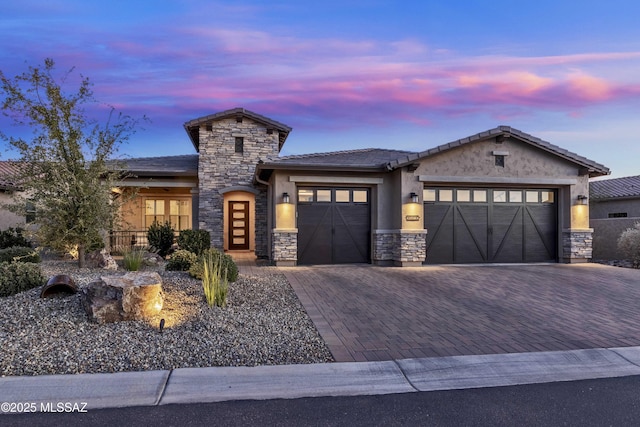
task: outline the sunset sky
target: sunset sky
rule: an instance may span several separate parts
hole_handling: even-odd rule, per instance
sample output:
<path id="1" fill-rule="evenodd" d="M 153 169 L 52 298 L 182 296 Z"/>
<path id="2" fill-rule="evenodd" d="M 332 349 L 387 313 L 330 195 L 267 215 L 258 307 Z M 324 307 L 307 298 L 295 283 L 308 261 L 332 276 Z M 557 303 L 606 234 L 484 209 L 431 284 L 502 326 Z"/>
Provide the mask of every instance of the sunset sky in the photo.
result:
<path id="1" fill-rule="evenodd" d="M 341 1 L 273 0 L 269 1 L 57 0 L 3 1 L 0 7 L 0 70 L 11 77 L 51 56 L 56 62 L 61 76 L 71 67 L 92 81 L 96 98 L 124 113 L 151 119 L 120 151 L 132 157 L 196 153 L 182 125 L 185 121 L 240 106 L 293 127 L 282 154 L 296 154 L 373 147 L 419 151 L 506 124 L 606 165 L 615 177 L 640 174 L 640 2 L 628 0 L 594 1 L 540 0 L 533 2 L 495 0 Z M 0 118 L 0 125 L 8 135 L 20 132 Z M 12 157 L 3 150 L 0 159 Z"/>

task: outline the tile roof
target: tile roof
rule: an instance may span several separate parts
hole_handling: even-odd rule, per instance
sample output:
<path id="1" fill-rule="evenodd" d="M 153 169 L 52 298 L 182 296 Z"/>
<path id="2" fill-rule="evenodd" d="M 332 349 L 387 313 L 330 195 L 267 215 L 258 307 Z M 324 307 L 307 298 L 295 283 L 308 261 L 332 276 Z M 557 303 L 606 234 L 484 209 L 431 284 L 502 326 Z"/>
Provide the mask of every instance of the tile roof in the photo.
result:
<path id="1" fill-rule="evenodd" d="M 401 167 L 416 161 L 454 148 L 481 140 L 500 136 L 509 137 L 513 137 L 545 151 L 549 152 L 579 165 L 586 169 L 591 177 L 607 175 L 610 173 L 609 169 L 603 165 L 543 140 L 516 129 L 509 126 L 499 126 L 499 127 L 464 138 L 447 143 L 410 156 L 406 159 L 400 159 L 390 162 L 389 167 L 391 169 Z"/>
<path id="2" fill-rule="evenodd" d="M 371 148 L 359 149 L 330 152 L 287 156 L 281 157 L 265 162 L 265 166 L 273 166 L 277 167 L 288 166 L 303 167 L 307 166 L 324 167 L 330 168 L 335 167 L 344 168 L 342 167 L 384 169 L 387 163 L 391 161 L 415 153 L 408 151 Z"/>
<path id="3" fill-rule="evenodd" d="M 279 148 L 281 148 L 292 128 L 284 124 L 243 108 L 235 108 L 188 121 L 183 125 L 193 144 L 196 150 L 199 151 L 199 127 L 208 123 L 232 117 L 247 117 L 259 123 L 265 124 L 267 128 L 275 129 L 279 131 L 280 135 Z"/>
<path id="4" fill-rule="evenodd" d="M 11 179 L 11 175 L 16 174 L 17 170 L 14 162 L 10 161 L 0 161 L 0 190 L 13 190 L 19 188 L 19 185 Z"/>
<path id="5" fill-rule="evenodd" d="M 640 176 L 631 176 L 629 177 L 617 178 L 590 182 L 590 198 L 593 200 L 597 200 L 617 198 L 640 198 Z"/>

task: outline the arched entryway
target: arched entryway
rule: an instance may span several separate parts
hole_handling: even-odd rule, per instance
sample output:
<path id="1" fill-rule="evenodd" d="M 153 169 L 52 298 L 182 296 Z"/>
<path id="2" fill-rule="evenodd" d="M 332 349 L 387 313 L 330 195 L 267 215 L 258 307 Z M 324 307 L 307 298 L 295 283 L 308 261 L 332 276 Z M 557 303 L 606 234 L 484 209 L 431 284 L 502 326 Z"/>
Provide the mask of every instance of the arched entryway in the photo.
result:
<path id="1" fill-rule="evenodd" d="M 257 191 L 249 187 L 235 187 L 222 192 L 224 199 L 224 216 L 223 220 L 224 228 L 224 251 L 255 251 L 255 198 Z"/>

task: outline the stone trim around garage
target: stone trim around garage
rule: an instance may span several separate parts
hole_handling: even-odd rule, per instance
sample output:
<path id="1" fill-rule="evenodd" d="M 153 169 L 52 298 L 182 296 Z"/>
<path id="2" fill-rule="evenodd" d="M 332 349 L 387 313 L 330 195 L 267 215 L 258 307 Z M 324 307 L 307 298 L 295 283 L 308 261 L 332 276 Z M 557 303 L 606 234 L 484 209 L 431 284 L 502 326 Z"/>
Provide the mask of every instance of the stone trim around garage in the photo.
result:
<path id="1" fill-rule="evenodd" d="M 298 229 L 272 229 L 272 261 L 276 266 L 285 267 L 295 266 L 297 263 L 297 251 Z"/>
<path id="2" fill-rule="evenodd" d="M 592 258 L 593 248 L 593 228 L 587 229 L 564 229 L 562 233 L 562 238 L 563 262 L 568 263 L 581 263 L 588 262 Z"/>
<path id="3" fill-rule="evenodd" d="M 400 266 L 404 267 L 421 266 L 426 258 L 426 242 L 427 230 L 373 230 L 373 251 L 372 260 L 373 264 L 383 266 Z"/>

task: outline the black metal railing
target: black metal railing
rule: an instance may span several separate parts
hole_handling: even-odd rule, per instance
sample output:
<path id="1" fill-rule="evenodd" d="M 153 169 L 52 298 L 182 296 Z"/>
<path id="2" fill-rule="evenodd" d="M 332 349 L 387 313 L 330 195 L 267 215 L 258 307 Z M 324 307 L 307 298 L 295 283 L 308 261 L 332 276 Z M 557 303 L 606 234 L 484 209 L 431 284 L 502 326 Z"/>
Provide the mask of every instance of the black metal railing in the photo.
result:
<path id="1" fill-rule="evenodd" d="M 147 230 L 128 230 L 124 231 L 110 231 L 110 246 L 112 252 L 120 252 L 126 250 L 148 247 Z"/>

